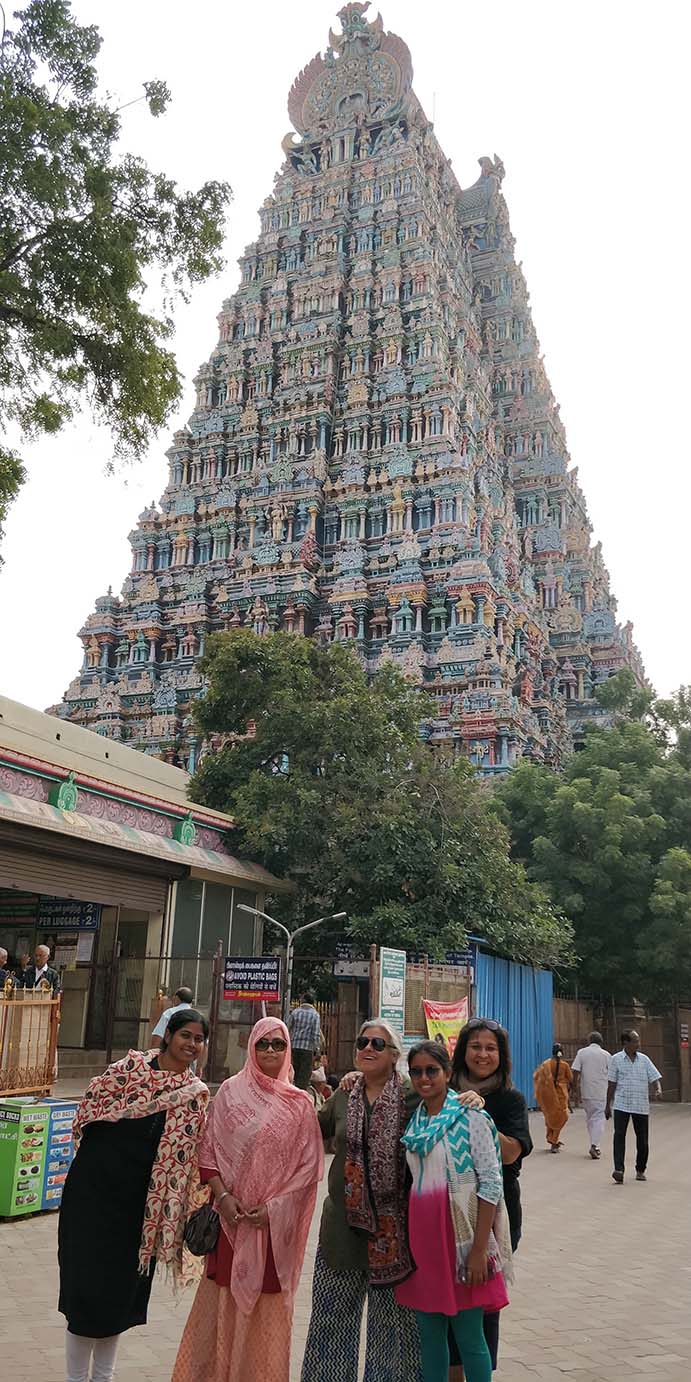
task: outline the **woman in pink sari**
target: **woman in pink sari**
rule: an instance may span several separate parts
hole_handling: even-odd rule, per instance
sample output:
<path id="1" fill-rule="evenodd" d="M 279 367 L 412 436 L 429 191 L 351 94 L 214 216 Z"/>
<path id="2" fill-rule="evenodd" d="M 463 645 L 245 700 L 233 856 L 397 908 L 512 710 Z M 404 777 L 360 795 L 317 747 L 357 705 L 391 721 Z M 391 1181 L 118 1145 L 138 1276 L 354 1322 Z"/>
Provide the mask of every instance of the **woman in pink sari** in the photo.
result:
<path id="1" fill-rule="evenodd" d="M 291 1050 L 287 1027 L 275 1018 L 263 1018 L 251 1031 L 246 1065 L 240 1073 L 224 1082 L 214 1099 L 199 1155 L 201 1178 L 210 1184 L 222 1224 L 217 1250 L 209 1256 L 178 1351 L 172 1382 L 288 1382 L 293 1307 L 323 1163 L 322 1139 L 310 1095 L 290 1083 Z"/>

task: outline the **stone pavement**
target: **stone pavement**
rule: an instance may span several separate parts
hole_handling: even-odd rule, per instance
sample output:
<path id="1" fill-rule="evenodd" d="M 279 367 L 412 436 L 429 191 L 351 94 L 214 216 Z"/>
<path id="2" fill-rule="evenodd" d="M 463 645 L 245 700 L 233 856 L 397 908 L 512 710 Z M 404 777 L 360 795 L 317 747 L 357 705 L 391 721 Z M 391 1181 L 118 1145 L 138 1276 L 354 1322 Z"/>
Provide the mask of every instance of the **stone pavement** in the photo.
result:
<path id="1" fill-rule="evenodd" d="M 601 1163 L 586 1158 L 583 1114 L 575 1113 L 566 1130 L 566 1146 L 559 1157 L 544 1154 L 542 1118 L 532 1119 L 536 1150 L 522 1172 L 526 1235 L 519 1254 L 511 1307 L 504 1313 L 498 1382 L 671 1382 L 689 1382 L 691 1372 L 691 1106 L 662 1105 L 652 1112 L 650 1180 L 638 1184 L 631 1173 L 622 1188 L 611 1182 L 609 1134 Z M 57 1290 L 55 1244 L 57 1215 L 0 1222 L 0 1372 L 6 1382 L 63 1382 L 63 1321 L 55 1309 Z M 169 1382 L 178 1341 L 189 1308 L 190 1296 L 174 1301 L 163 1282 L 155 1285 L 147 1328 L 130 1331 L 122 1341 L 116 1382 Z M 293 1380 L 297 1382 L 309 1315 L 309 1286 L 315 1243 L 316 1219 L 296 1308 Z"/>

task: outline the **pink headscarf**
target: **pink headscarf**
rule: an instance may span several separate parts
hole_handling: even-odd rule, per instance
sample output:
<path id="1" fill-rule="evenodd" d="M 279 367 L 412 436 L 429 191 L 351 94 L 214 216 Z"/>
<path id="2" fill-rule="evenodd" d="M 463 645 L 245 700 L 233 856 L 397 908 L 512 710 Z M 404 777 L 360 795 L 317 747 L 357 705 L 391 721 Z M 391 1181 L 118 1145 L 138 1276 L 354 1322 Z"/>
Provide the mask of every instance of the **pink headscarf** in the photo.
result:
<path id="1" fill-rule="evenodd" d="M 273 1255 L 282 1292 L 290 1309 L 298 1284 L 319 1181 L 323 1173 L 323 1143 L 311 1096 L 290 1083 L 291 1051 L 288 1029 L 279 1019 L 267 1017 L 256 1023 L 249 1037 L 247 1062 L 241 1072 L 225 1081 L 215 1096 L 198 1156 L 201 1167 L 217 1170 L 225 1187 L 246 1211 L 267 1204 Z M 241 1218 L 234 1227 L 221 1218 L 221 1223 L 234 1251 L 230 1291 L 240 1311 L 250 1314 L 261 1292 L 267 1253 L 267 1230 L 254 1228 Z M 256 1041 L 278 1030 L 288 1043 L 278 1077 L 267 1077 L 259 1067 L 256 1054 Z"/>

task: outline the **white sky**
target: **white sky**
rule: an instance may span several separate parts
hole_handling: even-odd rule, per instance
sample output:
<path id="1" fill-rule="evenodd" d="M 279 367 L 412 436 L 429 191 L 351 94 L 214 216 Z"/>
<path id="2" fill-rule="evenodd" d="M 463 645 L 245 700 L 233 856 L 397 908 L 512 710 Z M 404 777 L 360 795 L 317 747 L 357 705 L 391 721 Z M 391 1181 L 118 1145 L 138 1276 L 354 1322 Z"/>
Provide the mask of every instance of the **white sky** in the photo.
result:
<path id="1" fill-rule="evenodd" d="M 680 417 L 688 382 L 689 275 L 686 263 L 689 7 L 680 0 L 481 0 L 387 0 L 381 9 L 386 28 L 401 34 L 412 50 L 415 89 L 463 186 L 476 181 L 478 156 L 499 153 L 508 169 L 504 187 L 543 352 L 589 507 L 595 539 L 601 539 L 622 622 L 632 617 L 649 676 L 662 695 L 690 681 L 687 559 L 691 494 L 688 429 Z M 258 0 L 247 6 L 228 0 L 74 0 L 75 13 L 102 28 L 102 82 L 118 104 L 136 96 L 144 79 L 165 79 L 174 97 L 167 115 L 154 122 L 142 104 L 124 113 L 122 143 L 190 188 L 209 178 L 227 179 L 233 187 L 226 273 L 197 291 L 190 307 L 178 309 L 175 348 L 187 385 L 179 412 L 140 467 L 106 478 L 110 439 L 85 418 L 67 432 L 27 450 L 30 478 L 6 523 L 5 566 L 0 576 L 1 692 L 40 708 L 57 701 L 82 662 L 76 631 L 110 583 L 118 591 L 131 565 L 127 536 L 143 507 L 161 494 L 168 473 L 163 451 L 193 406 L 191 377 L 217 342 L 215 314 L 237 285 L 236 256 L 258 235 L 258 211 L 282 159 L 280 141 L 289 128 L 285 98 L 296 74 L 326 42 L 341 0 Z"/>

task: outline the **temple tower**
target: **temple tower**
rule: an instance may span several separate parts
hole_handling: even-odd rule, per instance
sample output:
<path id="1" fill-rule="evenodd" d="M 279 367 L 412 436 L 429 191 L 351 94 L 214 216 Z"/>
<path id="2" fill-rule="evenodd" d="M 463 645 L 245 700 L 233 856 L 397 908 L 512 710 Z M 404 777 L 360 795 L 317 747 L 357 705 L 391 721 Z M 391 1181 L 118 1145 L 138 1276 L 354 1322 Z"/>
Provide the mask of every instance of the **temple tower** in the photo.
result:
<path id="1" fill-rule="evenodd" d="M 84 664 L 56 713 L 192 768 L 199 750 L 190 722 L 190 706 L 203 687 L 197 664 L 209 632 L 243 626 L 351 641 L 371 672 L 390 659 L 434 697 L 437 714 L 426 730 L 429 740 L 466 754 L 487 774 L 506 771 L 522 754 L 557 765 L 596 707 L 594 686 L 625 664 L 644 676 L 629 628 L 620 630 L 600 549 L 591 545 L 587 513 L 540 353 L 502 191 L 502 160 L 481 158 L 478 182 L 462 190 L 412 89 L 412 62 L 406 43 L 366 17 L 367 4 L 349 3 L 340 12 L 341 29 L 295 80 L 287 102 L 294 130 L 283 140 L 284 162 L 260 214 L 260 234 L 240 260 L 241 283 L 219 313 L 219 343 L 196 377 L 196 409 L 169 449 L 169 480 L 160 503 L 143 511 L 130 537 L 134 563 L 120 595 L 100 598 L 83 628 Z"/>

